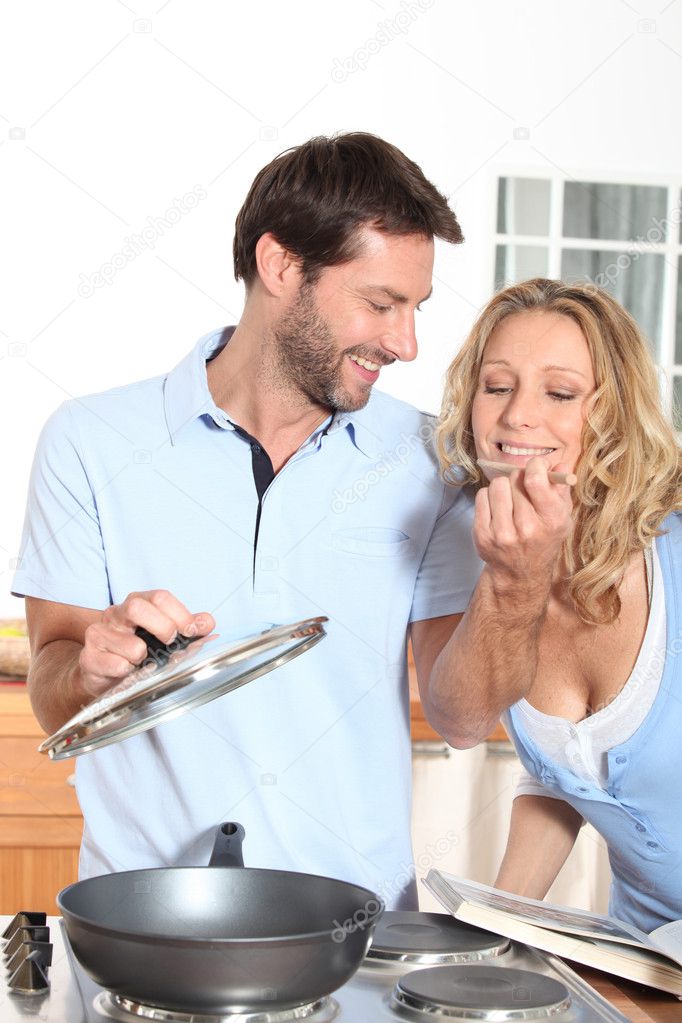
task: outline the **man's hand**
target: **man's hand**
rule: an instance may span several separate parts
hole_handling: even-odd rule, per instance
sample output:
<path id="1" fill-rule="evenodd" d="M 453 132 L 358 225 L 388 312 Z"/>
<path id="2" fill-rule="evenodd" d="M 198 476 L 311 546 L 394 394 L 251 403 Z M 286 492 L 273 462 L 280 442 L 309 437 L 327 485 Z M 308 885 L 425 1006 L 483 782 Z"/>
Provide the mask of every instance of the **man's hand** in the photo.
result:
<path id="1" fill-rule="evenodd" d="M 201 637 L 209 634 L 216 626 L 213 617 L 207 612 L 193 614 L 168 590 L 152 590 L 129 594 L 121 604 L 113 605 L 104 611 L 99 619 L 89 624 L 85 630 L 83 647 L 78 662 L 81 687 L 89 696 L 96 697 L 132 671 L 147 655 L 147 647 L 143 639 L 135 635 L 135 629 L 140 626 L 167 644 L 173 641 L 178 634 L 189 637 Z"/>
<path id="2" fill-rule="evenodd" d="M 528 462 L 525 468 L 514 471 L 510 477 L 501 476 L 492 479 L 488 487 L 477 491 L 473 535 L 475 544 L 491 575 L 495 588 L 521 583 L 533 587 L 548 587 L 564 541 L 570 533 L 572 526 L 572 509 L 571 490 L 570 486 L 549 482 L 548 471 L 568 472 L 571 468 L 562 464 L 550 467 L 545 457 L 534 457 Z"/>
<path id="3" fill-rule="evenodd" d="M 179 633 L 199 637 L 207 635 L 216 627 L 213 617 L 207 612 L 193 614 L 173 595 L 164 589 L 130 594 L 121 604 L 111 606 L 104 611 L 30 597 L 26 597 L 26 614 L 31 646 L 31 663 L 27 681 L 29 693 L 35 715 L 48 734 L 57 730 L 83 707 L 119 681 L 145 659 L 147 652 L 145 642 L 134 634 L 139 625 L 167 644 Z"/>

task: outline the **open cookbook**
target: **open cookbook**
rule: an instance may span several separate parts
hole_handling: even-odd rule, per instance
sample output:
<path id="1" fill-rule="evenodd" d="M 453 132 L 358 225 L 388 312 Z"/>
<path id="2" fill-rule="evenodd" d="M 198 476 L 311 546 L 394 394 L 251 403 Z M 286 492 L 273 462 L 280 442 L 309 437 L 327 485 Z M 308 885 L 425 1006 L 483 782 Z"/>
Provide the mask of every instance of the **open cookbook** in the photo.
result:
<path id="1" fill-rule="evenodd" d="M 627 923 L 609 917 L 518 896 L 431 868 L 424 880 L 425 885 L 449 912 L 462 921 L 585 965 L 674 994 L 682 999 L 682 920 L 667 923 L 648 934 Z"/>

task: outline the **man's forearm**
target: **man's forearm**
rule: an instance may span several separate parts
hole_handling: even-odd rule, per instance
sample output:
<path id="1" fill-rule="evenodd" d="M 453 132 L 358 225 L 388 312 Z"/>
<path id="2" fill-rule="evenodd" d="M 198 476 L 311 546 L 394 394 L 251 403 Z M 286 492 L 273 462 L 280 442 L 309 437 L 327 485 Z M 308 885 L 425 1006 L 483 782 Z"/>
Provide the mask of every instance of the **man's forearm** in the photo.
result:
<path id="1" fill-rule="evenodd" d="M 56 640 L 45 645 L 32 660 L 27 682 L 30 699 L 36 718 L 47 733 L 53 733 L 81 709 L 87 703 L 91 701 L 93 697 L 86 694 L 80 685 L 79 661 L 82 645 L 72 640 Z"/>
<path id="2" fill-rule="evenodd" d="M 465 616 L 434 662 L 424 703 L 426 716 L 432 725 L 456 748 L 468 748 L 483 740 L 494 728 L 502 711 L 525 695 L 533 684 L 537 668 L 539 633 L 546 614 L 550 581 L 537 580 L 531 587 L 494 585 L 491 575 L 484 569 Z"/>

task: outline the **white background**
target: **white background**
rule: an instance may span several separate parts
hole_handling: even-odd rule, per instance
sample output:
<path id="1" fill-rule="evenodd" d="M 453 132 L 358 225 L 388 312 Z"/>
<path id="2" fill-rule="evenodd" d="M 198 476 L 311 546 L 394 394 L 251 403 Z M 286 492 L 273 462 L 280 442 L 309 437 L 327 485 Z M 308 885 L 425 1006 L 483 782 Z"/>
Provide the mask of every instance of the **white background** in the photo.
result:
<path id="1" fill-rule="evenodd" d="M 23 1 L 4 5 L 0 33 L 0 259 L 0 405 L 3 467 L 0 509 L 0 614 L 22 614 L 22 604 L 9 596 L 12 563 L 18 554 L 27 479 L 37 435 L 46 418 L 64 399 L 166 371 L 177 363 L 201 333 L 239 318 L 243 293 L 232 277 L 231 249 L 234 218 L 256 171 L 280 151 L 313 135 L 348 130 L 370 130 L 399 145 L 450 198 L 468 239 L 459 249 L 438 248 L 434 295 L 419 318 L 421 350 L 417 362 L 383 371 L 382 388 L 425 408 L 438 410 L 443 371 L 491 289 L 495 175 L 501 170 L 561 172 L 583 179 L 591 173 L 635 180 L 681 173 L 682 0 L 573 0 L 569 2 L 489 0 L 365 0 L 237 3 L 202 0 L 64 0 L 60 3 Z M 126 238 L 143 231 L 198 185 L 207 195 L 123 268 L 87 298 L 85 284 L 125 248 Z"/>

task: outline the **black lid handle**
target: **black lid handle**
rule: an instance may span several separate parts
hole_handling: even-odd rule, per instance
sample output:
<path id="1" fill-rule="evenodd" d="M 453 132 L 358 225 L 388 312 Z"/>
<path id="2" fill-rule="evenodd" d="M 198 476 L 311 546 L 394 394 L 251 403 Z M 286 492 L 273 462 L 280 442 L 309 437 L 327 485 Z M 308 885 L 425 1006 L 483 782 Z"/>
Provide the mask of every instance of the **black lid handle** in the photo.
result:
<path id="1" fill-rule="evenodd" d="M 147 646 L 147 659 L 150 659 L 160 667 L 166 667 L 171 655 L 184 649 L 198 637 L 189 637 L 178 634 L 170 643 L 166 644 L 160 639 L 142 627 L 136 627 L 135 635 L 143 639 Z"/>

